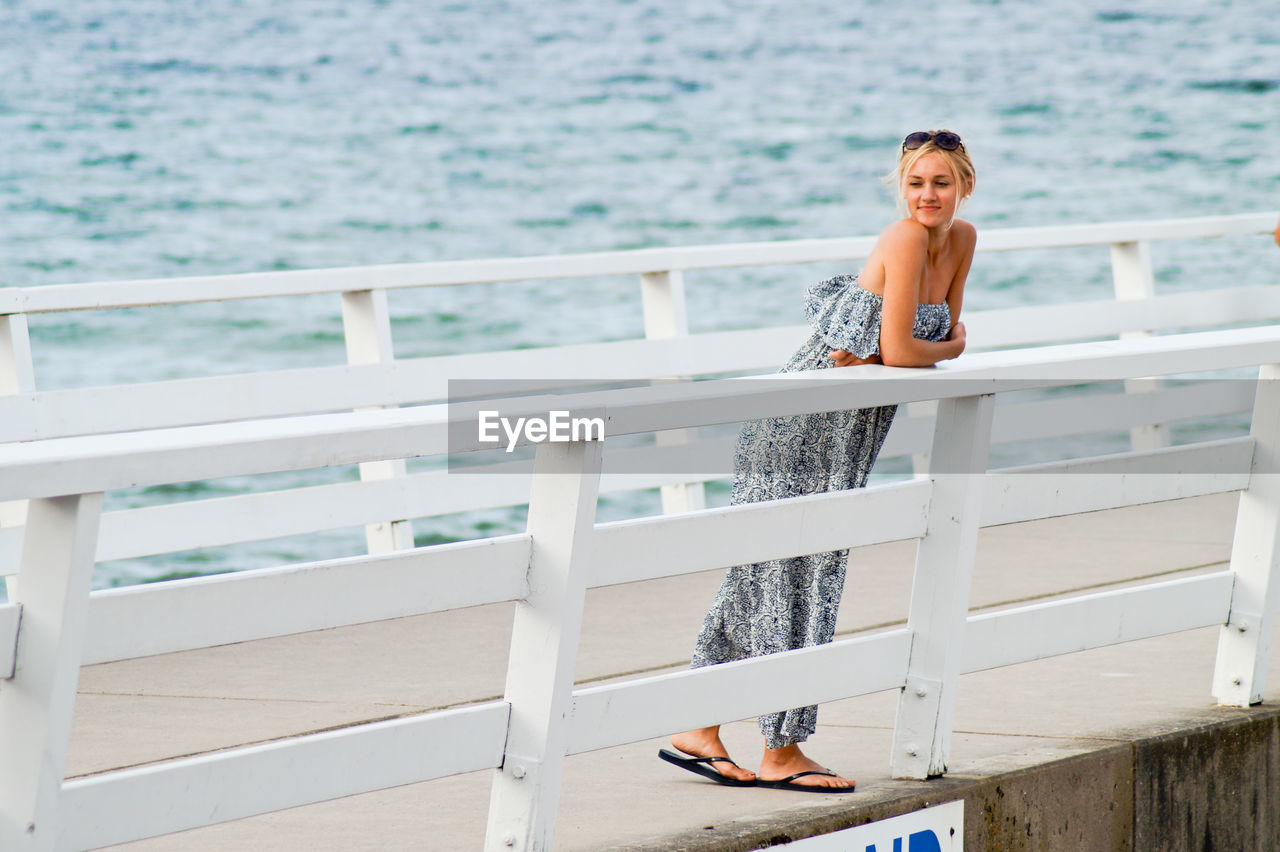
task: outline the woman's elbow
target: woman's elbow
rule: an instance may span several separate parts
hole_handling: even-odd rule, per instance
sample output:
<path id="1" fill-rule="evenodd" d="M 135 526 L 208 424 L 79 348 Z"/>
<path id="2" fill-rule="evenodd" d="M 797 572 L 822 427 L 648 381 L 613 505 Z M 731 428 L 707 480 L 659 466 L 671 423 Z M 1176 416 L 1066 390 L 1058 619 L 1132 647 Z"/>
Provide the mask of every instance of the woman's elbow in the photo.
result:
<path id="1" fill-rule="evenodd" d="M 881 355 L 882 363 L 887 366 L 900 367 L 908 367 L 917 366 L 918 362 L 909 348 L 894 346 L 881 346 Z"/>

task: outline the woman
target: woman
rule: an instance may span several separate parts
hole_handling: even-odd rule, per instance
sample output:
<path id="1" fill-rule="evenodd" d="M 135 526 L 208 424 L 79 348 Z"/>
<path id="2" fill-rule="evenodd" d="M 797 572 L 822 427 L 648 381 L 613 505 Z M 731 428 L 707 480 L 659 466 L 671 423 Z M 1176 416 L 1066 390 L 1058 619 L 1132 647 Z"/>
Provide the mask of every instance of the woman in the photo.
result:
<path id="1" fill-rule="evenodd" d="M 806 312 L 815 332 L 783 368 L 784 372 L 871 363 L 919 368 L 959 356 L 965 348 L 965 329 L 958 319 L 976 239 L 974 226 L 954 216 L 975 185 L 975 171 L 959 136 L 946 130 L 912 133 L 904 140 L 894 177 L 906 216 L 883 230 L 859 277 L 841 275 L 813 286 L 806 297 Z M 832 641 L 848 552 L 843 550 L 730 568 L 706 618 L 693 655 L 694 668 Z M 863 486 L 891 424 L 896 406 L 759 420 L 742 425 L 735 461 L 734 503 L 753 502 Z M 672 736 L 672 744 L 683 754 L 661 749 L 663 759 L 722 784 L 836 793 L 853 791 L 854 784 L 805 756 L 798 746 L 816 730 L 816 707 L 805 707 L 759 717 L 766 748 L 757 774 L 730 761 L 716 725 Z"/>

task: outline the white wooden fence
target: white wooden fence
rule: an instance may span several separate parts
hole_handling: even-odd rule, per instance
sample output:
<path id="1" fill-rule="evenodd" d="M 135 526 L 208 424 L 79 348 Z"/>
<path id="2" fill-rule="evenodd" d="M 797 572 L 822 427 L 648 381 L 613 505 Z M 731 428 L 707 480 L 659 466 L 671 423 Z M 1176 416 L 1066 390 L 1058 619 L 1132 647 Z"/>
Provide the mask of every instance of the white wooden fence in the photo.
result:
<path id="1" fill-rule="evenodd" d="M 494 260 L 0 289 L 0 442 L 445 401 L 450 380 L 504 378 L 529 390 L 575 379 L 636 379 L 774 370 L 807 334 L 802 326 L 689 335 L 682 275 L 700 269 L 866 258 L 875 239 L 860 238 L 649 250 L 557 257 Z M 349 364 L 65 390 L 37 390 L 27 316 L 35 314 L 328 293 L 341 295 Z M 411 546 L 411 518 L 526 503 L 529 494 L 525 476 L 492 477 L 442 488 L 439 472 L 405 474 L 402 462 L 361 466 L 361 481 L 106 512 L 96 555 L 100 561 L 126 559 L 367 525 L 369 553 L 390 552 Z M 1276 213 L 1201 219 L 983 231 L 978 251 L 987 252 L 1093 245 L 1111 250 L 1116 300 L 965 313 L 972 351 L 1280 319 L 1280 289 L 1264 285 L 1155 296 L 1149 246 L 1152 241 L 1270 233 Z M 621 274 L 640 274 L 647 339 L 503 352 L 395 360 L 386 295 L 392 289 Z M 1050 439 L 1093 430 L 1134 429 L 1134 447 L 1163 446 L 1169 439 L 1154 424 L 1248 410 L 1251 400 L 1241 385 L 1217 382 L 1116 399 L 1101 421 L 1081 422 L 1068 401 L 1001 407 L 995 418 L 995 442 Z M 653 447 L 638 451 L 626 467 L 672 471 L 672 455 L 710 459 L 706 470 L 726 470 L 732 442 L 678 432 L 660 434 Z M 605 477 L 603 491 L 662 486 L 666 512 L 704 506 L 697 478 L 654 473 L 647 476 Z M 927 410 L 913 408 L 910 419 L 900 415 L 883 456 L 918 454 L 928 449 L 932 425 Z M 0 503 L 0 577 L 14 575 L 22 537 L 23 505 Z"/>
<path id="2" fill-rule="evenodd" d="M 18 584 L 0 611 L 0 810 L 0 849 L 84 849 L 477 769 L 496 769 L 486 843 L 492 849 L 550 849 L 564 756 L 734 718 L 894 688 L 902 689 L 891 762 L 895 776 L 921 778 L 945 771 L 959 674 L 1188 629 L 1223 624 L 1213 692 L 1224 705 L 1260 701 L 1274 616 L 1280 507 L 1280 328 L 1271 326 L 967 354 L 932 371 L 863 367 L 759 380 L 725 379 L 564 397 L 557 406 L 607 417 L 610 436 L 668 432 L 767 416 L 938 399 L 935 428 L 901 439 L 900 449 L 929 448 L 931 471 L 917 480 L 861 490 L 604 524 L 593 523 L 603 464 L 600 443 L 542 444 L 532 479 L 457 474 L 458 488 L 504 492 L 471 501 L 530 502 L 528 529 L 523 534 L 90 594 L 90 574 L 104 550 L 165 552 L 160 530 L 139 546 L 123 521 L 111 535 L 101 496 L 114 489 L 343 464 L 370 464 L 446 452 L 449 417 L 466 422 L 475 405 L 373 409 L 412 400 L 394 364 L 300 372 L 323 402 L 302 399 L 296 410 L 369 409 L 281 418 L 223 396 L 238 422 L 183 425 L 213 419 L 203 400 L 220 380 L 186 380 L 166 424 L 151 405 L 142 423 L 93 407 L 98 391 L 34 392 L 23 316 L 11 313 L 5 323 L 18 379 L 0 428 L 19 422 L 0 449 L 0 501 L 31 501 L 16 535 Z M 80 665 L 499 601 L 517 601 L 507 694 L 500 701 L 69 780 L 62 779 Z M 919 541 L 907 627 L 761 659 L 577 690 L 571 682 L 586 588 L 905 538 Z M 1228 571 L 967 616 L 969 577 L 979 527 L 1225 491 L 1242 491 L 1236 538 Z M 1106 429 L 1201 415 L 1206 398 L 1223 410 L 1254 409 L 1250 436 L 981 474 L 999 427 L 997 392 L 1255 367 L 1262 366 L 1252 402 L 1169 388 L 1107 420 Z M 1141 316 L 1055 308 L 1072 337 L 1245 321 L 1280 308 L 1265 288 L 1147 299 Z M 1222 221 L 1121 227 L 1077 236 L 1130 243 L 1161 234 L 1265 231 L 1270 215 Z M 655 375 L 694 375 L 716 356 L 715 344 L 675 347 L 669 342 L 612 345 L 660 352 L 647 362 Z M 413 486 L 377 491 L 400 477 L 357 484 L 382 518 L 408 519 L 426 503 Z M 80 285 L 82 297 L 120 304 L 170 293 L 139 283 L 131 296 L 111 295 L 110 285 Z M 316 508 L 350 495 L 333 488 L 304 496 L 250 496 Z M 1017 344 L 1023 310 L 987 327 L 996 341 Z M 33 289 L 9 297 L 9 308 L 54 309 L 56 292 L 41 306 Z M 582 378 L 582 363 L 563 353 L 565 369 L 532 375 Z M 146 385 L 113 389 L 134 401 L 162 391 Z M 253 295 L 287 280 L 250 275 Z M 529 270 L 494 263 L 494 275 L 530 278 Z M 1016 436 L 1040 428 L 1020 426 L 1016 410 L 1002 427 Z M 276 388 L 279 375 L 228 379 Z M 337 291 L 348 285 L 319 274 L 310 285 Z M 687 269 L 716 250 L 688 249 Z M 751 687 L 766 677 L 775 686 L 766 696 Z M 317 530 L 325 521 L 293 522 Z"/>
<path id="3" fill-rule="evenodd" d="M 1252 436 L 1000 473 L 946 473 L 984 469 L 995 392 L 1280 362 L 1280 327 L 975 354 L 934 372 L 861 367 L 769 381 L 730 379 L 561 399 L 573 411 L 607 416 L 610 434 L 631 434 L 761 417 L 940 397 L 930 477 L 867 489 L 608 524 L 592 523 L 601 463 L 600 442 L 539 446 L 526 534 L 89 595 L 102 493 L 119 487 L 407 457 L 446 449 L 447 412 L 438 406 L 56 439 L 0 447 L 0 499 L 31 499 L 18 585 L 20 600 L 5 606 L 2 658 L 15 660 L 13 676 L 0 687 L 0 802 L 4 848 L 87 848 L 470 770 L 496 769 L 487 842 L 490 849 L 549 849 L 564 756 L 768 711 L 895 688 L 903 689 L 891 758 L 894 775 L 920 778 L 944 772 L 959 674 L 1213 624 L 1224 624 L 1214 692 L 1223 703 L 1246 705 L 1260 697 L 1275 606 L 1276 541 L 1280 504 L 1271 469 L 1280 447 L 1280 372 L 1263 368 Z M 518 601 L 506 696 L 495 702 L 64 781 L 62 775 L 78 671 L 82 662 L 143 655 L 505 600 Z M 920 542 L 907 627 L 756 660 L 575 690 L 572 681 L 585 589 L 783 556 L 911 538 Z M 1244 493 L 1231 570 L 967 617 L 968 583 L 979 526 L 1232 490 Z M 751 687 L 768 679 L 767 695 Z"/>

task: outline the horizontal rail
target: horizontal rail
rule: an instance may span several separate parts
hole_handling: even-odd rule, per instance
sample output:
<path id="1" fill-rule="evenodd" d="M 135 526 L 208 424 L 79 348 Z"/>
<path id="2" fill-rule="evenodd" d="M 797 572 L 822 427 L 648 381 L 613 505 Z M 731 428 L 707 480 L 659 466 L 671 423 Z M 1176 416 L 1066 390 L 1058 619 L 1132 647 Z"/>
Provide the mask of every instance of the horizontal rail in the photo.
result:
<path id="1" fill-rule="evenodd" d="M 985 475 L 981 526 L 987 527 L 1140 504 L 1242 490 L 1248 487 L 1255 441 L 1250 436 L 1191 445 L 994 470 Z M 1098 487 L 1096 477 L 1107 477 L 1110 481 L 1107 488 Z"/>
<path id="2" fill-rule="evenodd" d="M 993 421 L 992 444 L 1063 437 L 1123 429 L 1155 423 L 1169 424 L 1180 421 L 1247 412 L 1252 409 L 1256 383 L 1252 380 L 1211 380 L 1189 385 L 1161 387 L 1148 393 L 1104 393 L 998 406 Z"/>
<path id="3" fill-rule="evenodd" d="M 1132 300 L 1113 299 L 1028 306 L 981 311 L 967 311 L 964 315 L 969 346 L 981 349 L 1015 346 L 1032 346 L 1071 340 L 1111 337 L 1134 331 L 1158 332 L 1243 323 L 1257 324 L 1280 317 L 1280 292 L 1273 284 L 1164 295 Z"/>
<path id="4" fill-rule="evenodd" d="M 574 754 L 802 705 L 826 702 L 903 686 L 911 640 L 909 631 L 902 629 L 861 637 L 729 663 L 574 691 L 568 753 Z"/>
<path id="5" fill-rule="evenodd" d="M 101 562 L 230 545 L 355 526 L 385 518 L 417 518 L 458 512 L 521 505 L 529 500 L 531 465 L 523 473 L 455 475 L 439 472 L 418 473 L 395 479 L 339 483 L 114 511 L 103 514 L 96 560 Z M 713 452 L 728 460 L 734 443 L 732 437 L 672 447 L 644 448 L 660 470 L 693 469 L 696 458 L 681 459 L 699 452 Z M 601 480 L 601 493 L 653 488 L 688 480 L 720 478 L 723 474 L 657 473 L 607 474 Z M 17 525 L 0 529 L 0 576 L 16 573 L 25 527 Z"/>
<path id="6" fill-rule="evenodd" d="M 69 780 L 62 785 L 57 849 L 87 849 L 208 825 L 356 794 L 502 765 L 510 707 L 504 702 L 493 703 L 362 725 L 142 767 Z"/>
<path id="7" fill-rule="evenodd" d="M 437 262 L 164 279 L 48 285 L 37 287 L 0 289 L 0 314 L 117 308 L 370 290 L 636 274 L 661 271 L 738 267 L 859 259 L 869 256 L 876 237 L 861 237 L 649 249 L 571 255 Z M 1277 212 L 1176 220 L 1127 222 L 1009 229 L 982 229 L 977 247 L 978 251 L 1003 251 L 1263 233 L 1273 229 Z"/>
<path id="8" fill-rule="evenodd" d="M 637 679 L 575 691 L 569 754 L 591 751 L 794 706 L 844 699 L 902 686 L 911 639 L 907 629 L 894 630 L 716 666 Z M 1234 576 L 1228 571 L 968 616 L 966 624 L 961 671 L 973 672 L 1224 623 L 1230 607 Z M 770 682 L 770 690 L 759 690 L 761 682 Z M 813 677 L 814 670 L 826 673 L 821 679 Z M 778 694 L 788 696 L 780 705 Z"/>
<path id="9" fill-rule="evenodd" d="M 405 409 L 366 411 L 161 429 L 0 445 L 0 493 L 30 497 L 96 492 L 278 471 L 311 469 L 373 460 L 442 454 L 447 446 L 444 405 Z"/>
<path id="10" fill-rule="evenodd" d="M 628 520 L 598 525 L 593 545 L 592 587 L 617 584 L 922 536 L 925 532 L 931 488 L 929 481 L 916 481 L 695 511 L 675 516 Z"/>
<path id="11" fill-rule="evenodd" d="M 353 527 L 387 518 L 410 519 L 523 504 L 529 500 L 531 461 L 488 466 L 483 473 L 453 476 L 444 471 L 432 471 L 383 480 L 353 481 L 167 504 L 103 513 L 96 561 L 126 559 Z M 689 480 L 690 474 L 660 471 L 691 471 L 710 454 L 716 459 L 730 459 L 734 438 L 729 437 L 665 447 L 651 446 L 613 450 L 607 455 L 600 490 L 605 493 L 652 488 Z M 22 525 L 0 528 L 0 575 L 16 573 L 24 529 Z M 646 473 L 616 472 L 642 469 L 642 463 L 657 472 Z"/>
<path id="12" fill-rule="evenodd" d="M 874 365 L 658 386 L 650 388 L 506 401 L 502 404 L 506 416 L 532 415 L 546 417 L 549 407 L 572 410 L 581 416 L 596 410 L 607 412 L 606 435 L 619 435 L 899 403 L 1145 377 L 1253 367 L 1280 359 L 1280 327 L 1272 326 L 1121 340 L 1110 340 L 1017 350 L 975 353 L 925 370 Z M 492 406 L 492 402 L 452 404 L 450 415 L 455 422 L 469 425 L 477 423 L 476 411 Z M 451 449 L 462 451 L 485 448 L 471 428 L 460 431 Z"/>
<path id="13" fill-rule="evenodd" d="M 1148 376 L 1228 369 L 1280 361 L 1280 327 L 1264 327 L 973 354 L 930 370 L 871 366 L 742 378 L 504 401 L 506 414 L 545 414 L 550 408 L 566 408 L 581 414 L 603 412 L 608 435 L 632 434 L 799 414 Z M 0 445 L 0 500 L 82 493 L 273 471 L 304 469 L 390 458 L 404 458 L 486 448 L 472 432 L 476 411 L 493 404 L 487 402 L 359 412 L 188 427 Z M 448 417 L 465 426 L 451 447 L 447 438 Z"/>
<path id="14" fill-rule="evenodd" d="M 559 388 L 574 380 L 629 381 L 676 375 L 696 376 L 770 369 L 781 363 L 811 331 L 804 325 L 763 329 L 709 333 L 656 340 L 630 340 L 521 350 L 516 360 L 506 351 L 400 360 L 378 365 L 339 365 L 0 396 L 0 442 L 17 441 L 347 410 L 365 407 L 442 401 L 449 397 L 449 381 L 484 379 L 488 393 L 536 393 Z M 1129 331 L 1154 331 L 1258 321 L 1280 317 L 1280 290 L 1274 287 L 1246 287 L 1218 291 L 1169 295 L 1134 301 L 1110 300 L 974 312 L 965 316 L 974 350 L 1116 335 Z"/>
<path id="15" fill-rule="evenodd" d="M 517 599 L 524 597 L 531 542 L 525 533 L 374 556 L 364 556 L 99 591 L 91 595 L 85 665 Z M 794 556 L 919 537 L 924 533 L 932 485 L 926 479 L 899 483 L 597 525 L 588 586 L 599 587 Z M 1204 444 L 1037 465 L 986 474 L 982 527 L 1241 489 L 1248 485 L 1253 440 L 1247 437 Z M 1097 476 L 1111 477 L 1109 488 L 1098 488 Z"/>
<path id="16" fill-rule="evenodd" d="M 1234 576 L 1228 571 L 1087 595 L 967 617 L 961 664 L 963 672 L 972 672 L 1023 663 L 1060 655 L 1226 623 L 1230 610 Z"/>
<path id="17" fill-rule="evenodd" d="M 99 591 L 91 594 L 84 664 L 98 663 L 524 598 L 531 539 L 520 534 L 373 556 L 356 557 Z M 600 524 L 595 544 L 590 586 L 603 586 L 742 563 L 914 537 L 923 534 L 930 483 L 921 481 L 741 506 L 704 510 L 676 517 Z M 849 523 L 855 512 L 860 519 L 872 523 Z"/>
<path id="18" fill-rule="evenodd" d="M 179 651 L 520 599 L 528 594 L 527 577 L 531 540 L 527 533 L 441 545 L 388 554 L 356 557 L 99 591 L 91 593 L 83 664 L 91 664 Z"/>
<path id="19" fill-rule="evenodd" d="M 500 465 L 514 472 L 455 475 L 438 470 L 394 479 L 338 483 L 108 512 L 103 515 L 96 559 L 103 562 L 353 527 L 387 518 L 421 518 L 456 512 L 520 505 L 528 500 L 531 464 L 521 462 Z M 1064 471 L 1060 463 L 1017 469 L 1013 479 L 1007 471 L 991 471 L 1005 484 L 988 486 L 988 512 L 1001 523 L 1089 511 L 1157 499 L 1172 499 L 1240 489 L 1246 484 L 1252 444 L 1245 436 L 1218 450 L 1220 441 L 1162 451 L 1168 471 L 1197 476 L 1128 482 L 1110 498 L 1090 488 L 1077 489 L 1056 474 Z M 1195 385 L 1167 388 L 1142 396 L 1115 394 L 998 406 L 994 417 L 993 442 L 1049 438 L 1130 427 L 1155 420 L 1167 423 L 1190 417 L 1202 417 L 1248 410 L 1252 402 L 1251 381 L 1213 381 Z M 727 477 L 736 438 L 725 436 L 671 446 L 648 446 L 607 451 L 601 493 L 656 487 L 676 481 L 703 481 Z M 933 427 L 932 417 L 898 417 L 881 453 L 882 459 L 927 450 Z M 0 575 L 16 574 L 24 527 L 20 525 L 0 529 Z M 1134 468 L 1122 453 L 1091 462 L 1087 472 L 1117 474 Z M 1037 489 L 1027 489 L 1036 475 L 1052 478 Z M 613 473 L 647 468 L 657 473 Z M 1077 459 L 1071 472 L 1086 472 Z M 1039 508 L 1049 496 L 1055 508 Z M 695 472 L 700 465 L 711 472 Z"/>
<path id="20" fill-rule="evenodd" d="M 377 365 L 337 365 L 210 377 L 48 391 L 0 397 L 0 443 L 339 411 L 369 407 L 442 402 L 450 397 L 450 382 L 483 380 L 486 394 L 540 393 L 580 381 L 623 382 L 670 376 L 742 372 L 775 367 L 808 334 L 803 327 L 711 333 L 658 340 L 632 340 L 520 350 L 517 359 L 508 351 L 399 360 Z"/>
<path id="21" fill-rule="evenodd" d="M 977 250 L 982 251 L 1003 251 L 1136 242 L 1147 242 L 1269 233 L 1274 229 L 1278 212 L 1266 212 L 1169 220 L 1135 221 L 1040 227 L 980 230 Z"/>

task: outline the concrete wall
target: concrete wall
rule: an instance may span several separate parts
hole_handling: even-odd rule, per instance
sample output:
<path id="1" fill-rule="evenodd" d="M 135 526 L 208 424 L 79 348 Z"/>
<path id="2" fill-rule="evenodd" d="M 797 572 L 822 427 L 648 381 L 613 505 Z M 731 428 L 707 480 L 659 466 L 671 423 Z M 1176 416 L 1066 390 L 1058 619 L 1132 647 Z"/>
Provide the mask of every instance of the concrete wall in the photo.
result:
<path id="1" fill-rule="evenodd" d="M 1128 731 L 1066 757 L 1044 754 L 1027 766 L 1026 755 L 988 762 L 979 774 L 953 775 L 927 782 L 904 782 L 884 785 L 839 801 L 816 803 L 719 828 L 714 837 L 686 834 L 616 848 L 637 852 L 684 850 L 693 852 L 747 852 L 874 821 L 960 798 L 965 800 L 965 849 L 986 852 L 1118 850 L 1189 852 L 1280 851 L 1280 708 L 1261 707 L 1248 710 L 1210 710 L 1203 717 L 1169 724 L 1158 730 Z"/>
<path id="2" fill-rule="evenodd" d="M 1280 711 L 1272 708 L 1238 718 L 1142 739 L 1134 742 L 1133 834 L 1135 849 L 1206 850 L 1280 850 Z"/>

